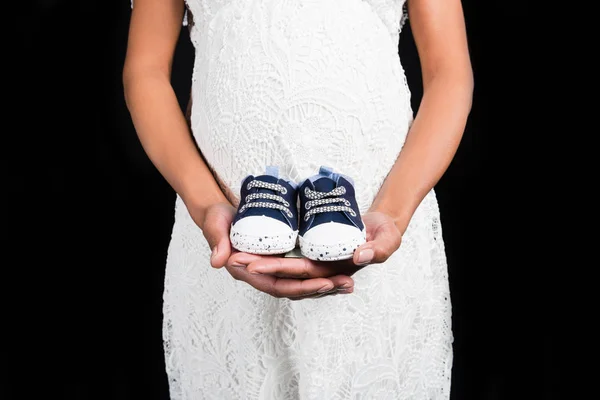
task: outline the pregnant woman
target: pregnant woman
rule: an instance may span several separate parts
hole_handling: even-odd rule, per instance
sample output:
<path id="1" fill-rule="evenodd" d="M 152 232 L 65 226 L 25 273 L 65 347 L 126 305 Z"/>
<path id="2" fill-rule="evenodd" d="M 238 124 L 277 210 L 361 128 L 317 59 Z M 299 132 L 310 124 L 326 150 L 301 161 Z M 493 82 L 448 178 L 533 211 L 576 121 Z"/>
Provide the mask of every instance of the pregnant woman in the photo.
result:
<path id="1" fill-rule="evenodd" d="M 150 159 L 176 191 L 175 220 L 167 260 L 164 299 L 164 339 L 166 363 L 172 399 L 200 400 L 205 399 L 448 399 L 452 358 L 451 304 L 439 212 L 433 188 L 450 163 L 460 141 L 471 106 L 473 82 L 460 0 L 373 0 L 185 0 L 135 0 L 124 72 L 125 95 L 138 135 Z M 233 250 L 229 237 L 244 177 L 264 173 L 266 166 L 277 166 L 286 179 L 299 183 L 317 173 L 324 164 L 354 179 L 356 198 L 366 229 L 367 242 L 358 247 L 351 260 L 324 262 L 275 255 L 259 256 Z M 195 52 L 189 120 L 181 111 L 170 82 L 172 57 L 183 22 L 188 25 Z M 397 48 L 406 7 L 421 61 L 424 93 L 419 110 L 415 118 Z"/>

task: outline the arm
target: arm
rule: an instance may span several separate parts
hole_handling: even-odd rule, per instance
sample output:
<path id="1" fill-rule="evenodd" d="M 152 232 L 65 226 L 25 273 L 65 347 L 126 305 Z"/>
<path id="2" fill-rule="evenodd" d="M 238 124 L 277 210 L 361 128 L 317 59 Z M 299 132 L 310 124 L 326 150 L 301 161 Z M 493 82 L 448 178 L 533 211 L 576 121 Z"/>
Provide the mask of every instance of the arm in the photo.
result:
<path id="1" fill-rule="evenodd" d="M 126 100 L 137 132 L 145 151 L 153 163 L 182 199 L 213 250 L 210 261 L 213 267 L 219 268 L 225 265 L 232 251 L 229 239 L 229 229 L 235 210 L 228 202 L 194 144 L 185 118 L 181 110 L 170 82 L 172 60 L 181 27 L 183 12 L 183 0 L 136 0 L 131 19 L 128 48 L 123 74 Z M 227 270 L 235 279 L 244 281 L 257 289 L 275 296 L 297 299 L 314 296 L 319 290 L 334 290 L 345 285 L 352 285 L 352 279 L 342 275 L 309 279 L 279 279 L 275 277 L 252 275 L 243 268 L 228 265 Z"/>
<path id="2" fill-rule="evenodd" d="M 137 133 L 144 149 L 155 166 L 173 188 L 182 198 L 196 222 L 202 229 L 206 211 L 213 205 L 227 201 L 192 140 L 188 125 L 179 105 L 170 81 L 173 56 L 180 32 L 184 9 L 184 0 L 136 0 L 132 12 L 127 53 L 123 73 L 125 96 Z"/>
<path id="3" fill-rule="evenodd" d="M 417 207 L 443 174 L 454 156 L 463 133 L 471 106 L 473 87 L 472 71 L 468 51 L 462 8 L 460 0 L 408 0 L 411 25 L 421 62 L 424 88 L 424 92 L 419 111 L 411 127 L 403 148 L 368 212 L 362 216 L 367 232 L 367 242 L 356 250 L 351 266 L 348 262 L 313 262 L 306 259 L 263 259 L 250 262 L 247 269 L 253 272 L 286 276 L 313 277 L 329 276 L 343 272 L 352 274 L 369 263 L 382 263 L 399 248 L 404 233 Z M 236 262 L 235 254 L 230 261 Z"/>
<path id="4" fill-rule="evenodd" d="M 447 169 L 457 149 L 463 133 L 471 106 L 473 87 L 473 79 L 468 50 L 461 0 L 408 0 L 409 17 L 421 63 L 423 80 L 423 97 L 419 110 L 409 132 L 404 146 L 397 160 L 381 188 L 369 211 L 378 211 L 387 214 L 393 218 L 399 231 L 404 233 L 414 212 L 425 196 L 435 185 Z"/>

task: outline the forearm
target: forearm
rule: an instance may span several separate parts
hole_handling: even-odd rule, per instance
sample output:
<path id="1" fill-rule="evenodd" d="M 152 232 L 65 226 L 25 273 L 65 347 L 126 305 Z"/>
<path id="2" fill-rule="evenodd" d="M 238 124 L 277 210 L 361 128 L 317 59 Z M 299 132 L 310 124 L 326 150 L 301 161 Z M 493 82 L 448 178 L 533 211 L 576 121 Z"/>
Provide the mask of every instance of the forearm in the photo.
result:
<path id="1" fill-rule="evenodd" d="M 177 193 L 182 197 L 188 208 L 193 208 L 201 212 L 211 205 L 220 202 L 227 201 L 207 166 L 198 151 L 190 134 L 188 125 L 179 105 L 167 75 L 159 71 L 138 72 L 134 73 L 126 71 L 124 75 L 125 97 L 138 135 L 144 149 L 155 166 Z"/>
<path id="2" fill-rule="evenodd" d="M 381 188 L 371 207 L 371 211 L 382 211 L 393 217 L 400 231 L 405 231 L 415 210 L 445 172 L 454 156 L 460 142 L 471 106 L 473 86 L 471 72 L 457 75 L 438 76 L 427 83 L 418 113 L 408 133 L 403 149 Z"/>

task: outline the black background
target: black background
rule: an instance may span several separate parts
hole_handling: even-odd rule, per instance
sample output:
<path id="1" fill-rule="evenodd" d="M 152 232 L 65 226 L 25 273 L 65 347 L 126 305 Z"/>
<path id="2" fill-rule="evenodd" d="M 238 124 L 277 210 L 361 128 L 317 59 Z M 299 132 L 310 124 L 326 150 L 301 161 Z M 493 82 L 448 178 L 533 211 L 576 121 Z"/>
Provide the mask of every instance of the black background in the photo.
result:
<path id="1" fill-rule="evenodd" d="M 22 42 L 16 59 L 18 92 L 14 96 L 19 124 L 10 172 L 8 219 L 7 261 L 15 275 L 6 277 L 7 314 L 5 328 L 12 336 L 5 344 L 9 354 L 7 389 L 11 399 L 47 398 L 68 399 L 168 399 L 168 392 L 161 343 L 162 291 L 166 250 L 172 227 L 174 193 L 147 159 L 137 139 L 123 99 L 121 73 L 125 52 L 130 11 L 128 0 L 49 0 L 33 2 L 24 27 L 17 34 Z M 533 12 L 525 0 L 509 7 L 506 2 L 463 0 L 476 82 L 473 108 L 465 135 L 455 160 L 437 187 L 448 259 L 453 308 L 454 362 L 452 377 L 452 399 L 558 399 L 553 346 L 538 293 L 527 278 L 532 254 L 523 245 L 531 230 L 519 212 L 525 205 L 519 198 L 519 185 L 525 184 L 520 163 L 523 141 L 532 126 L 526 115 L 535 92 L 529 81 L 536 66 L 529 52 L 534 43 L 531 35 Z M 183 108 L 186 104 L 194 52 L 184 28 L 175 58 L 173 83 Z M 418 60 L 408 25 L 403 32 L 399 48 L 413 94 L 415 110 L 421 94 Z"/>

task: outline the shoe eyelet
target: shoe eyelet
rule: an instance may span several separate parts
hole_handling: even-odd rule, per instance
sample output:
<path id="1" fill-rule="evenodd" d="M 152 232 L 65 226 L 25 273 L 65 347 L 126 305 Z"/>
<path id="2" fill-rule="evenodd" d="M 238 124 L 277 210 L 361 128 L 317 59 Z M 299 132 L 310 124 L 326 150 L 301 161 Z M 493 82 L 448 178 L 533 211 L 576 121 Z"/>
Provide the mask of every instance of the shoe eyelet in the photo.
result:
<path id="1" fill-rule="evenodd" d="M 357 215 L 354 211 L 351 211 L 350 214 L 354 217 L 358 216 Z"/>
<path id="2" fill-rule="evenodd" d="M 252 189 L 251 182 L 249 182 L 246 187 L 248 189 L 246 190 L 251 190 Z"/>
<path id="3" fill-rule="evenodd" d="M 309 220 L 308 219 L 311 217 L 309 216 L 305 216 L 304 219 L 305 222 Z"/>
<path id="4" fill-rule="evenodd" d="M 293 218 L 293 214 L 292 212 L 288 210 L 287 213 L 287 215 L 289 218 Z"/>
<path id="5" fill-rule="evenodd" d="M 350 201 L 346 200 L 344 200 L 346 206 L 351 207 L 351 205 Z"/>
<path id="6" fill-rule="evenodd" d="M 342 194 L 346 194 L 346 190 L 345 186 L 340 186 Z"/>
<path id="7" fill-rule="evenodd" d="M 248 203 L 249 201 L 249 197 L 251 196 L 247 195 L 245 198 L 245 202 Z"/>
<path id="8" fill-rule="evenodd" d="M 281 191 L 281 193 L 285 195 L 286 193 L 287 195 L 287 188 L 283 187 Z"/>
<path id="9" fill-rule="evenodd" d="M 312 207 L 311 206 L 310 202 L 306 202 L 308 203 L 305 203 L 305 209 L 308 210 Z"/>

